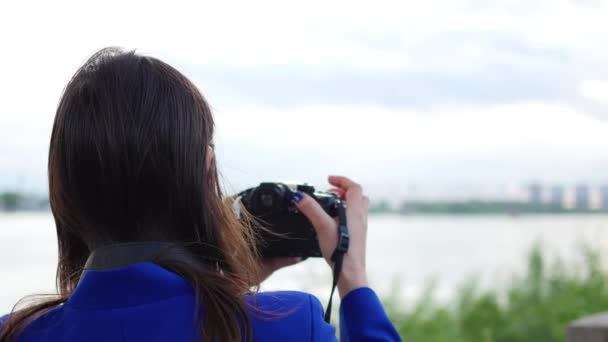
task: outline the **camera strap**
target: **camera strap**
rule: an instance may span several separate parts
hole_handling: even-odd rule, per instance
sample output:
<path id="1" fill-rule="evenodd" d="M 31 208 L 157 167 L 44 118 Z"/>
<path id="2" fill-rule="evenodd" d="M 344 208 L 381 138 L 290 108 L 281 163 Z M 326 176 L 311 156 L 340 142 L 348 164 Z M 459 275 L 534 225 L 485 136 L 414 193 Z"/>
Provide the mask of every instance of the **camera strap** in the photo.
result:
<path id="1" fill-rule="evenodd" d="M 342 269 L 344 257 L 348 250 L 349 246 L 349 236 L 346 213 L 346 203 L 340 200 L 338 207 L 338 240 L 336 248 L 333 253 L 331 259 L 334 263 L 332 287 L 324 318 L 327 323 L 330 323 L 331 317 L 331 312 L 333 295 L 337 286 Z"/>

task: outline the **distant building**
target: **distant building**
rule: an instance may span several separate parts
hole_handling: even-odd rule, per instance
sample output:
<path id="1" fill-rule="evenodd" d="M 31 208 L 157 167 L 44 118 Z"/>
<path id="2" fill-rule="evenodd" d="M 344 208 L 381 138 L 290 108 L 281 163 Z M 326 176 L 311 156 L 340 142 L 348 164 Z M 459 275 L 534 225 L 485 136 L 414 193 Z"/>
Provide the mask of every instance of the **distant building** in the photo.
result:
<path id="1" fill-rule="evenodd" d="M 528 199 L 529 203 L 536 205 L 541 205 L 542 203 L 542 186 L 539 184 L 532 184 L 528 186 Z"/>
<path id="2" fill-rule="evenodd" d="M 583 184 L 576 186 L 575 193 L 575 207 L 578 209 L 589 209 L 590 207 L 590 190 L 588 186 Z"/>
<path id="3" fill-rule="evenodd" d="M 557 208 L 563 208 L 564 206 L 565 194 L 564 187 L 562 186 L 557 185 L 552 187 L 551 186 L 550 195 L 550 203 L 552 207 Z"/>
<path id="4" fill-rule="evenodd" d="M 601 206 L 600 204 L 601 209 L 608 210 L 608 185 L 604 185 L 600 187 L 600 198 Z"/>

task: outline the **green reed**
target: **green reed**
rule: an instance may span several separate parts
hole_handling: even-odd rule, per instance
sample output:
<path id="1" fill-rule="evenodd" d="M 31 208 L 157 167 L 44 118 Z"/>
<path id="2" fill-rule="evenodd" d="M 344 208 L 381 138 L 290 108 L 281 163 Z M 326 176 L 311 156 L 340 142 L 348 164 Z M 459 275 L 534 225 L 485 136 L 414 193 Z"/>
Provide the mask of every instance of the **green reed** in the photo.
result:
<path id="1" fill-rule="evenodd" d="M 440 304 L 433 300 L 433 286 L 429 286 L 428 290 L 412 305 L 404 309 L 393 299 L 387 298 L 385 302 L 390 316 L 405 341 L 436 342 L 442 341 L 461 342 L 541 342 L 564 341 L 566 328 L 569 322 L 582 316 L 601 311 L 608 311 L 608 271 L 603 267 L 599 252 L 586 247 L 580 249 L 580 260 L 566 265 L 561 259 L 547 260 L 540 246 L 536 246 L 529 252 L 526 271 L 522 274 L 515 275 L 507 285 L 494 289 L 479 289 L 477 280 L 472 280 L 462 287 L 453 301 L 448 304 Z"/>

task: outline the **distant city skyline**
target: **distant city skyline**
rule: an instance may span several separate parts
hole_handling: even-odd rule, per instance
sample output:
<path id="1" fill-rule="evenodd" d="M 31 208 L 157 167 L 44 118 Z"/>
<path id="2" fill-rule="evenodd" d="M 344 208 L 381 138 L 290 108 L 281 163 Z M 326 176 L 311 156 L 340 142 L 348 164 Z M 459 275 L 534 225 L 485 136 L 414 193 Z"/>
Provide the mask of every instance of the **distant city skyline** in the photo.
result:
<path id="1" fill-rule="evenodd" d="M 596 184 L 580 183 L 568 186 L 567 185 L 553 184 L 549 185 L 540 183 L 532 183 L 527 186 L 527 194 L 526 201 L 535 205 L 547 205 L 561 208 L 586 210 L 589 209 L 608 209 L 608 182 L 601 184 Z"/>

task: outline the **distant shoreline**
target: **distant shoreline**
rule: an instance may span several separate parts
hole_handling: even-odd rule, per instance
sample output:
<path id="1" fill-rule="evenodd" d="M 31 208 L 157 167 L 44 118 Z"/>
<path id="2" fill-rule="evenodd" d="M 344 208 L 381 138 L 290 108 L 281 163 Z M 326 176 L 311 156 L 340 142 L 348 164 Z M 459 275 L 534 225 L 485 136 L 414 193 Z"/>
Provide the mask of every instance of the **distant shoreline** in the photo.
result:
<path id="1" fill-rule="evenodd" d="M 576 210 L 523 212 L 488 211 L 482 212 L 472 212 L 424 211 L 402 212 L 392 210 L 386 210 L 382 211 L 374 210 L 369 210 L 369 216 L 382 216 L 386 215 L 402 217 L 484 217 L 497 216 L 520 217 L 547 216 L 586 216 L 584 215 L 599 216 L 608 215 L 608 211 L 604 210 Z M 28 209 L 6 210 L 0 210 L 0 215 L 38 214 L 51 214 L 50 208 L 44 209 Z"/>
<path id="2" fill-rule="evenodd" d="M 596 216 L 608 216 L 608 211 L 586 211 L 566 212 L 568 211 L 560 212 L 534 212 L 518 213 L 496 212 L 459 213 L 453 212 L 411 212 L 407 213 L 393 212 L 386 212 L 370 211 L 369 216 L 379 216 L 388 215 L 406 217 L 470 217 L 499 216 L 522 217 L 545 216 L 589 216 L 587 215 Z"/>
<path id="3" fill-rule="evenodd" d="M 385 201 L 378 201 L 371 204 L 369 210 L 370 215 L 389 214 L 407 216 L 474 216 L 495 215 L 518 216 L 553 215 L 603 215 L 608 214 L 608 208 L 602 209 L 580 208 L 566 208 L 554 205 L 509 201 L 493 201 L 470 200 L 466 201 L 406 201 L 399 205 L 391 205 Z M 0 197 L 0 213 L 27 212 L 50 212 L 49 198 L 45 196 L 13 192 L 1 192 Z"/>
<path id="4" fill-rule="evenodd" d="M 415 215 L 460 215 L 464 216 L 493 215 L 525 216 L 534 215 L 597 215 L 608 214 L 608 209 L 574 208 L 565 208 L 559 206 L 521 202 L 499 201 L 486 201 L 473 200 L 469 201 L 433 201 L 405 202 L 399 208 L 392 207 L 385 202 L 376 203 L 370 206 L 370 214 L 394 214 L 410 216 Z"/>

